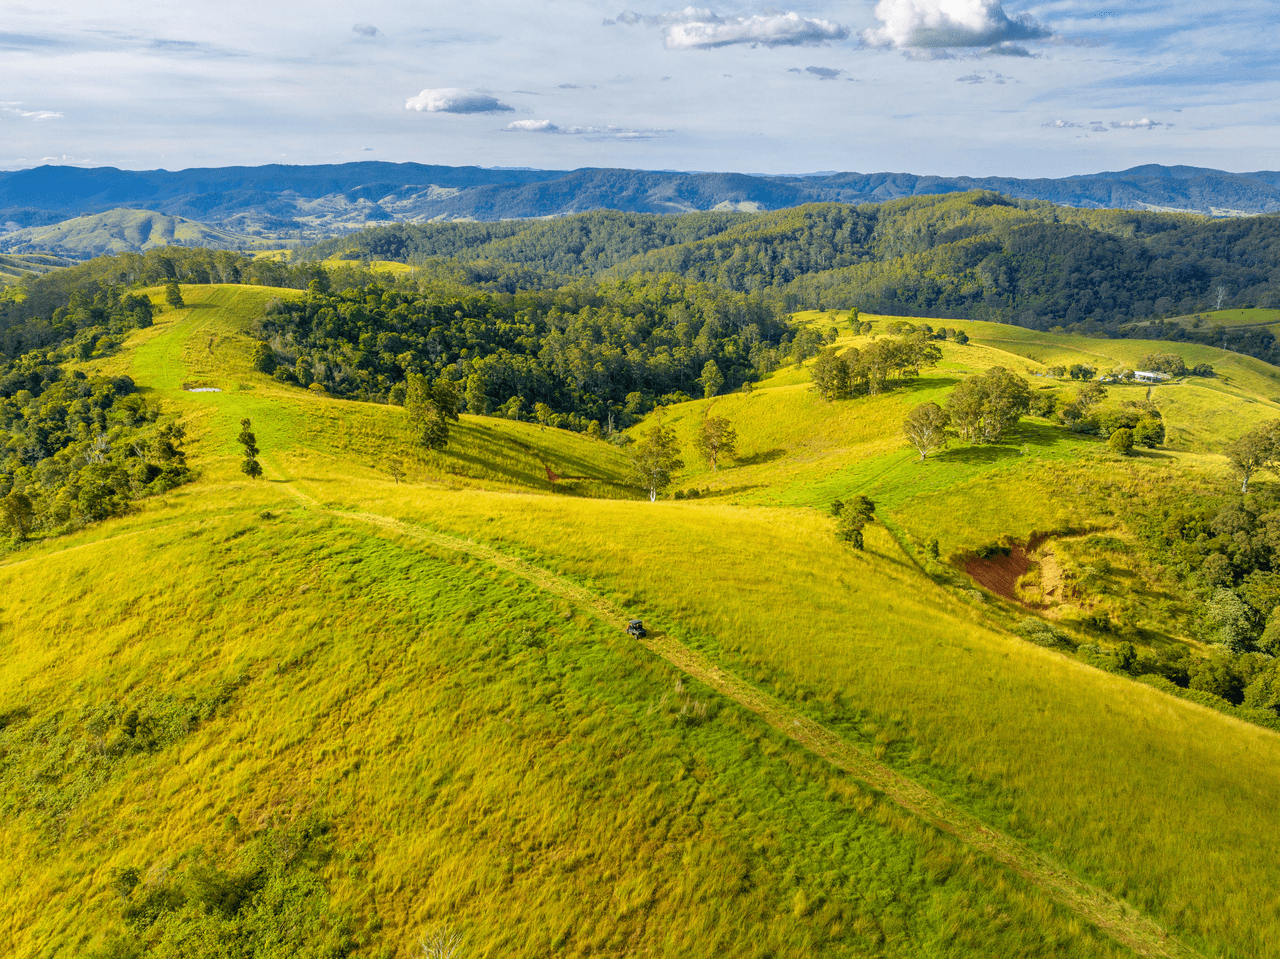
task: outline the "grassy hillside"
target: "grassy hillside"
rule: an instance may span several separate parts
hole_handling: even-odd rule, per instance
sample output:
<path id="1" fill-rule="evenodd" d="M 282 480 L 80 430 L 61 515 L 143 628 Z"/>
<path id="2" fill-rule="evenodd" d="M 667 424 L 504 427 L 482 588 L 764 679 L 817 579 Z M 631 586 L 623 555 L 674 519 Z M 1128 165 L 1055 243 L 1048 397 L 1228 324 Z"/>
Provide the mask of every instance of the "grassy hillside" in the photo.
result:
<path id="1" fill-rule="evenodd" d="M 1280 832 L 1280 736 L 1022 640 L 1008 631 L 1019 612 L 917 550 L 932 535 L 945 558 L 1000 537 L 1100 528 L 1126 536 L 1121 498 L 1181 474 L 1210 485 L 1225 468 L 1218 444 L 1277 413 L 1272 367 L 1205 347 L 1086 339 L 963 322 L 970 344 L 945 343 L 942 363 L 901 392 L 827 404 L 807 387 L 808 367 L 783 369 L 752 391 L 670 407 L 663 418 L 687 442 L 678 488 L 710 489 L 702 499 L 648 503 L 630 487 L 624 452 L 581 434 L 465 414 L 441 453 L 418 452 L 398 407 L 338 400 L 254 373 L 246 329 L 280 289 L 183 286 L 187 306 L 134 333 L 118 354 L 80 364 L 87 371 L 128 376 L 184 419 L 199 480 L 122 517 L 9 553 L 0 569 L 0 833 L 10 853 L 0 865 L 0 937 L 12 955 L 192 955 L 196 944 L 257 936 L 264 955 L 340 954 L 411 956 L 421 934 L 444 927 L 463 935 L 466 956 L 618 955 L 885 956 L 1262 956 L 1280 949 L 1274 844 Z M 1124 365 L 1155 348 L 1213 364 L 1219 376 L 1155 388 L 1171 436 L 1167 450 L 1123 461 L 1098 441 L 1031 418 L 1006 445 L 958 448 L 918 464 L 897 428 L 909 406 L 944 395 L 963 375 L 998 363 L 1031 375 L 1062 362 Z M 881 517 L 861 554 L 836 542 L 826 506 L 859 491 L 876 499 Z M 739 454 L 714 473 L 696 461 L 687 441 L 708 406 L 736 423 Z M 243 478 L 236 434 L 248 416 L 263 450 L 264 481 Z M 1168 642 L 1183 642 L 1176 597 L 1142 606 Z M 643 645 L 618 629 L 633 614 L 655 629 Z"/>
<path id="2" fill-rule="evenodd" d="M 110 253 L 137 252 L 172 245 L 196 246 L 217 249 L 241 249 L 253 247 L 256 242 L 252 237 L 220 230 L 195 221 L 145 210 L 118 209 L 92 215 L 76 217 L 50 226 L 32 227 L 0 235 L 0 250 L 16 253 L 50 251 L 60 254 L 80 257 L 97 256 Z"/>
<path id="3" fill-rule="evenodd" d="M 19 254 L 17 255 L 0 255 L 0 286 L 8 285 L 32 276 L 39 276 L 60 268 L 73 265 L 73 261 L 60 257 L 44 254 Z M 1 242 L 4 235 L 0 235 Z"/>

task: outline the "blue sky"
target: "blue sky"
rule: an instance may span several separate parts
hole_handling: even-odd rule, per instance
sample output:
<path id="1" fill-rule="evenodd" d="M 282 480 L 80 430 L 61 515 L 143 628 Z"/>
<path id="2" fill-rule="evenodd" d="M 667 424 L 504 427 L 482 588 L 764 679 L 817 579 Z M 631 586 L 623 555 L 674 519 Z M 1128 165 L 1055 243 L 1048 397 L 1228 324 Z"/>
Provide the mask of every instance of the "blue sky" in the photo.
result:
<path id="1" fill-rule="evenodd" d="M 813 0 L 779 7 L 737 3 L 682 8 L 637 0 L 308 3 L 231 0 L 218 4 L 46 0 L 3 4 L 0 38 L 0 169 L 56 163 L 140 169 L 379 160 L 567 169 L 586 166 L 783 173 L 841 170 L 956 175 L 1064 176 L 1162 162 L 1243 171 L 1280 168 L 1280 71 L 1272 45 L 1274 2 L 1203 3 L 979 0 Z"/>

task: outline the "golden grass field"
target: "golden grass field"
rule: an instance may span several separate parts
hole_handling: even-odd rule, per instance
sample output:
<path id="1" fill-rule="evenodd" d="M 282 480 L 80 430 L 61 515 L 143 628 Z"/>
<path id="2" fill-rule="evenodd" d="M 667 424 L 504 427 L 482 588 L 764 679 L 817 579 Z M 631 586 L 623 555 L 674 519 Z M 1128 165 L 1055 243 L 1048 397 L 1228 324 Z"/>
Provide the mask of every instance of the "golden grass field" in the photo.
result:
<path id="1" fill-rule="evenodd" d="M 277 289 L 184 286 L 187 309 L 166 313 L 93 369 L 130 375 L 186 424 L 198 481 L 142 504 L 141 512 L 23 548 L 0 561 L 0 768 L 1 942 L 12 956 L 81 956 L 125 930 L 108 876 L 132 865 L 152 883 L 204 855 L 230 863 L 250 835 L 308 815 L 332 822 L 337 852 L 318 867 L 334 909 L 350 912 L 361 956 L 411 956 L 421 932 L 444 924 L 465 935 L 466 956 L 1262 956 L 1279 953 L 1280 736 L 1017 639 L 1005 603 L 966 587 L 913 548 L 933 536 L 945 557 L 1001 537 L 1117 524 L 1106 503 L 1185 471 L 1226 476 L 1219 443 L 1280 412 L 1275 369 L 1250 359 L 1183 344 L 1099 341 L 956 320 L 973 337 L 905 391 L 829 405 L 807 388 L 807 368 L 786 368 L 750 392 L 681 404 L 663 415 L 687 446 L 677 487 L 711 490 L 700 500 L 643 501 L 630 489 L 624 452 L 579 434 L 465 414 L 443 453 L 415 452 L 401 410 L 291 389 L 251 370 L 246 328 Z M 1156 387 L 1170 442 L 1157 456 L 1120 460 L 1099 443 L 1031 418 L 1014 442 L 980 454 L 959 447 L 919 464 L 897 429 L 911 405 L 940 397 L 966 373 L 999 364 L 1030 375 L 1059 362 L 1119 366 L 1158 350 L 1213 364 L 1219 377 Z M 1159 924 L 1171 937 L 1127 947 L 1034 881 L 917 816 L 772 727 L 749 702 L 714 691 L 598 619 L 573 590 L 645 620 L 666 637 L 1028 850 L 1125 906 L 1123 922 Z M 191 717 L 158 749 L 112 758 L 106 745 L 126 711 Z M 828 503 L 860 491 L 872 496 L 887 524 L 870 527 L 866 553 L 851 553 L 834 538 Z M 707 409 L 734 422 L 739 454 L 714 473 L 687 447 Z M 267 476 L 253 483 L 238 472 L 240 418 L 252 417 Z M 557 593 L 482 557 L 527 561 L 573 589 Z"/>

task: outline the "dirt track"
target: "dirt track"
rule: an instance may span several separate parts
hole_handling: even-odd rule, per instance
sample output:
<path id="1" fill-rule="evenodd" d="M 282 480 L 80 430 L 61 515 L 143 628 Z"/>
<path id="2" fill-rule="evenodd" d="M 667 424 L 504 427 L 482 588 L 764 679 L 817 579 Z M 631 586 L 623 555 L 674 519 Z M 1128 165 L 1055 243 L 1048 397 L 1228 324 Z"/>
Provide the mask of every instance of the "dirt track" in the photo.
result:
<path id="1" fill-rule="evenodd" d="M 885 795 L 889 800 L 1001 863 L 1041 889 L 1051 899 L 1082 917 L 1140 956 L 1174 959 L 1203 959 L 1202 955 L 1172 936 L 1156 922 L 1138 913 L 1132 906 L 1074 876 L 1060 864 L 1033 851 L 1006 834 L 989 827 L 768 694 L 725 671 L 700 654 L 658 631 L 640 642 L 673 665 L 752 712 L 797 743 Z M 548 592 L 563 597 L 609 625 L 622 630 L 630 617 L 613 603 L 545 569 L 484 544 L 369 512 L 350 512 L 325 508 L 291 483 L 286 487 L 304 506 L 324 512 L 340 520 L 375 526 L 388 532 L 450 550 L 461 551 L 528 580 Z M 1007 563 L 1014 557 L 999 557 Z"/>

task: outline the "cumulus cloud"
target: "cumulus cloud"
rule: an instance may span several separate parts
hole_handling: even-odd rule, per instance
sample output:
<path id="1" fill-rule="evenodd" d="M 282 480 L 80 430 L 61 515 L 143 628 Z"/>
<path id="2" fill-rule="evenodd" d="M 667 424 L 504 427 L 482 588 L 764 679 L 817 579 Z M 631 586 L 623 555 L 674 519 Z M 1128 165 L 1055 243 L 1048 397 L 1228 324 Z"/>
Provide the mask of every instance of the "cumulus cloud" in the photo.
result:
<path id="1" fill-rule="evenodd" d="M 458 88 L 439 88 L 437 89 L 425 89 L 418 95 L 410 98 L 406 101 L 405 110 L 412 109 L 421 112 L 440 112 L 464 114 L 479 113 L 512 112 L 513 108 L 501 102 L 490 94 Z"/>
<path id="2" fill-rule="evenodd" d="M 0 112 L 26 119 L 37 121 L 63 118 L 63 113 L 43 110 L 23 110 L 21 101 L 13 101 L 9 102 L 0 102 Z"/>
<path id="3" fill-rule="evenodd" d="M 352 32 L 360 36 L 373 38 L 379 35 L 379 31 L 374 25 L 365 23 L 358 23 L 352 26 Z"/>
<path id="4" fill-rule="evenodd" d="M 659 27 L 664 29 L 664 45 L 669 49 L 705 49 L 740 44 L 775 46 L 814 45 L 848 38 L 849 30 L 832 21 L 802 17 L 796 12 L 783 13 L 774 11 L 747 17 L 721 17 L 709 9 L 689 7 L 679 11 L 656 15 L 644 15 L 625 9 L 614 21 L 620 24 Z"/>
<path id="5" fill-rule="evenodd" d="M 1145 118 L 1137 120 L 1131 120 L 1118 122 L 1112 121 L 1109 126 L 1113 129 L 1145 129 L 1150 130 L 1166 124 Z"/>
<path id="6" fill-rule="evenodd" d="M 863 40 L 870 45 L 906 49 L 917 49 L 997 47 L 1012 42 L 1049 39 L 1052 33 L 1026 14 L 1010 18 L 1003 9 L 1001 0 L 880 0 L 874 11 L 883 26 L 863 31 Z"/>
<path id="7" fill-rule="evenodd" d="M 1059 129 L 1078 129 L 1083 128 L 1083 124 L 1067 121 L 1062 119 L 1058 119 L 1042 125 L 1045 127 Z"/>

